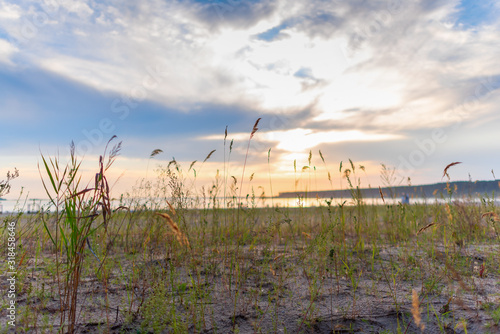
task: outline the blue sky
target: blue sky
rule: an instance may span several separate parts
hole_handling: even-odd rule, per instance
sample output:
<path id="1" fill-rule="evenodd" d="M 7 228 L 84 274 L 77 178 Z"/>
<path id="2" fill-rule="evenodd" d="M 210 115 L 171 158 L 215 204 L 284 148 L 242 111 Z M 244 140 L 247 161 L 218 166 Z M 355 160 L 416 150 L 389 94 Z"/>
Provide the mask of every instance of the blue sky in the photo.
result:
<path id="1" fill-rule="evenodd" d="M 500 87 L 500 5 L 494 1 L 301 1 L 297 0 L 251 1 L 246 0 L 206 1 L 106 1 L 54 0 L 41 2 L 0 0 L 0 92 L 2 128 L 0 135 L 0 173 L 18 167 L 21 175 L 15 182 L 12 197 L 23 186 L 36 197 L 43 196 L 36 165 L 41 155 L 66 154 L 70 142 L 74 141 L 80 154 L 85 155 L 89 170 L 111 136 L 116 134 L 123 143 L 122 153 L 113 171 L 116 178 L 121 175 L 116 192 L 125 192 L 153 165 L 167 163 L 173 156 L 187 167 L 192 160 L 202 161 L 211 150 L 217 150 L 203 168 L 200 183 L 212 181 L 224 162 L 223 130 L 228 126 L 228 140 L 235 139 L 230 174 L 241 175 L 249 132 L 257 118 L 263 118 L 250 148 L 247 170 L 248 175 L 254 172 L 256 184 L 268 187 L 267 152 L 272 149 L 272 171 L 275 190 L 294 189 L 293 160 L 300 166 L 307 165 L 309 152 L 313 152 L 313 165 L 317 167 L 318 189 L 328 189 L 326 170 L 317 152 L 321 150 L 329 170 L 337 170 L 340 162 L 350 159 L 367 167 L 361 185 L 379 186 L 380 163 L 397 168 L 399 179 L 411 178 L 413 184 L 441 181 L 443 167 L 454 161 L 463 161 L 451 172 L 452 179 L 492 179 L 491 170 L 499 167 Z M 164 151 L 151 162 L 148 155 L 158 147 Z"/>

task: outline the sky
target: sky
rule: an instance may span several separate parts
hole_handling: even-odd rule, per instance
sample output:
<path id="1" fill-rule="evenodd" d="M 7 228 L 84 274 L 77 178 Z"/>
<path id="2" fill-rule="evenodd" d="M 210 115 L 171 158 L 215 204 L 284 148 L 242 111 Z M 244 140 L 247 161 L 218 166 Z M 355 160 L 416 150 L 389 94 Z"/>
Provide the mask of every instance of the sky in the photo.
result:
<path id="1" fill-rule="evenodd" d="M 141 178 L 155 179 L 157 170 L 175 158 L 183 168 L 184 176 L 199 187 L 213 182 L 221 175 L 244 179 L 243 194 L 253 186 L 269 195 L 288 190 L 325 190 L 346 185 L 338 170 L 341 160 L 345 169 L 352 160 L 361 186 L 383 186 L 381 164 L 395 170 L 393 184 L 422 184 L 442 181 L 443 168 L 451 162 L 463 162 L 448 171 L 452 180 L 491 180 L 500 165 L 499 143 L 500 113 L 500 2 L 496 1 L 418 0 L 351 1 L 328 0 L 185 0 L 141 1 L 85 0 L 0 1 L 0 176 L 17 167 L 21 176 L 12 182 L 11 197 L 19 196 L 21 189 L 32 197 L 45 197 L 38 168 L 42 156 L 68 159 L 69 145 L 73 141 L 86 173 L 96 173 L 98 158 L 113 135 L 123 148 L 108 175 L 116 195 L 130 191 Z M 259 117 L 258 130 L 249 142 L 250 133 Z M 150 158 L 154 149 L 162 149 L 162 153 Z M 203 161 L 212 150 L 216 150 L 207 161 Z"/>

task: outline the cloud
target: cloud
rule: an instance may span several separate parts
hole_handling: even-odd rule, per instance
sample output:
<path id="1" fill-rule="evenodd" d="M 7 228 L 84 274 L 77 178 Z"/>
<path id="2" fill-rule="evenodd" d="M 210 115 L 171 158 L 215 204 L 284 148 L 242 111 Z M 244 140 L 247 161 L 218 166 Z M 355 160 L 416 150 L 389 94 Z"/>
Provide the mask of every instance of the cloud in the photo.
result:
<path id="1" fill-rule="evenodd" d="M 170 107 L 188 110 L 198 103 L 239 104 L 270 114 L 278 109 L 292 111 L 316 101 L 325 118 L 338 118 L 342 110 L 353 108 L 389 109 L 416 104 L 427 108 L 416 95 L 441 90 L 444 80 L 455 81 L 462 78 L 445 78 L 442 67 L 447 65 L 451 76 L 458 76 L 460 71 L 478 74 L 479 62 L 471 59 L 491 57 L 496 48 L 485 40 L 497 38 L 496 30 L 471 33 L 443 25 L 457 13 L 456 2 L 422 2 L 418 4 L 355 1 L 350 3 L 261 1 L 171 2 L 152 1 L 147 5 L 114 4 L 106 3 L 89 5 L 77 2 L 67 4 L 58 12 L 68 29 L 61 35 L 51 34 L 59 24 L 48 24 L 39 30 L 39 38 L 45 46 L 69 43 L 65 52 L 53 47 L 29 50 L 26 57 L 46 69 L 98 89 L 121 94 L 135 100 L 152 100 Z M 161 76 L 154 88 L 143 87 L 153 67 Z M 84 12 L 93 17 L 90 21 L 68 15 L 83 5 L 89 7 Z M 477 51 L 489 46 L 491 52 L 472 53 L 470 43 L 478 43 Z M 209 28 L 208 23 L 216 23 L 217 29 Z M 474 69 L 458 67 L 476 64 Z M 430 97 L 428 105 L 438 105 Z M 220 17 L 217 8 L 227 14 Z M 306 68 L 309 76 L 300 75 Z M 53 36 L 60 36 L 63 40 L 55 40 Z"/>
<path id="2" fill-rule="evenodd" d="M 30 127 L 40 122 L 45 130 L 30 128 L 37 141 L 49 138 L 55 142 L 58 136 L 66 143 L 71 136 L 87 141 L 83 131 L 95 130 L 102 118 L 111 118 L 120 137 L 134 142 L 126 153 L 138 158 L 142 146 L 154 147 L 156 142 L 173 143 L 176 136 L 186 144 L 170 145 L 171 154 L 193 160 L 205 155 L 214 142 L 206 139 L 221 139 L 225 124 L 244 147 L 255 118 L 263 117 L 252 154 L 256 157 L 273 147 L 277 158 L 322 147 L 325 153 L 349 154 L 343 147 L 353 148 L 358 156 L 391 158 L 390 149 L 404 155 L 414 143 L 411 138 L 425 138 L 434 128 L 449 129 L 457 126 L 463 129 L 463 140 L 485 139 L 481 134 L 488 121 L 497 122 L 500 40 L 499 8 L 492 2 L 476 5 L 469 1 L 448 0 L 432 1 L 326 1 L 272 0 L 172 1 L 150 0 L 146 2 L 70 1 L 33 4 L 28 1 L 1 2 L 0 14 L 0 66 L 11 71 L 0 83 L 4 89 L 14 88 L 15 94 L 3 97 L 12 122 L 17 122 L 13 115 L 23 115 Z M 68 123 L 65 129 L 56 129 L 53 119 Z M 459 151 L 450 141 L 442 146 Z M 236 155 L 244 155 L 244 149 L 235 148 Z"/>
<path id="3" fill-rule="evenodd" d="M 83 19 L 89 18 L 94 12 L 94 11 L 87 3 L 87 1 L 70 0 L 68 1 L 64 1 L 60 2 L 60 5 L 70 13 L 74 13 L 75 14 Z"/>
<path id="4" fill-rule="evenodd" d="M 21 14 L 21 8 L 15 4 L 10 3 L 6 1 L 0 1 L 0 18 L 5 20 L 15 20 L 20 18 Z"/>
<path id="5" fill-rule="evenodd" d="M 13 65 L 13 63 L 11 59 L 13 55 L 17 53 L 19 50 L 17 47 L 7 41 L 3 39 L 0 39 L 0 63 L 4 63 L 9 65 Z"/>

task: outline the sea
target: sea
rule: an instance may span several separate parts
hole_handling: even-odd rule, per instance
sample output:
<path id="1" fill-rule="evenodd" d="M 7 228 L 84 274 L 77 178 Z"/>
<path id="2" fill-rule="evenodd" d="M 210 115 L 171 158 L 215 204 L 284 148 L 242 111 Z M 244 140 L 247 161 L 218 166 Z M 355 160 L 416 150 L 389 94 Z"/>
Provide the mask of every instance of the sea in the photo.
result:
<path id="1" fill-rule="evenodd" d="M 272 197 L 250 199 L 245 197 L 239 200 L 243 207 L 265 208 L 270 207 L 295 208 L 306 207 L 335 206 L 342 205 L 351 206 L 357 204 L 350 198 L 336 198 L 332 199 L 322 198 L 288 198 Z M 50 203 L 49 199 L 30 198 L 22 200 L 18 200 L 6 199 L 0 200 L 0 214 L 27 213 L 37 213 L 41 211 L 52 211 L 53 207 Z M 137 203 L 141 203 L 142 207 L 149 208 L 153 208 L 168 209 L 167 200 L 158 199 L 154 201 L 150 199 L 134 199 L 134 207 L 138 207 Z M 369 205 L 392 205 L 406 202 L 404 198 L 364 198 L 363 203 Z M 214 207 L 213 199 L 204 201 L 198 198 L 185 201 L 188 208 L 197 209 L 210 209 Z M 447 203 L 448 199 L 432 198 L 410 198 L 408 204 L 420 204 Z M 237 208 L 235 198 L 230 199 L 216 198 L 215 205 L 218 208 Z M 117 208 L 122 205 L 127 206 L 127 201 L 112 200 L 112 207 Z M 495 205 L 500 204 L 499 198 L 495 198 Z M 480 203 L 480 199 L 474 199 L 473 202 Z M 174 201 L 169 202 L 174 203 Z"/>

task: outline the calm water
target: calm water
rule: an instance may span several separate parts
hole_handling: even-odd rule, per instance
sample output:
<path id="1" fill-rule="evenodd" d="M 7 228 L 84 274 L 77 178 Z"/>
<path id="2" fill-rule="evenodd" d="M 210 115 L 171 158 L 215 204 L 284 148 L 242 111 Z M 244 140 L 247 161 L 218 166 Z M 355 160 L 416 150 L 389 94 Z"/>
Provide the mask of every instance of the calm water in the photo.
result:
<path id="1" fill-rule="evenodd" d="M 326 199 L 322 198 L 308 198 L 304 199 L 290 198 L 256 198 L 253 202 L 242 197 L 241 202 L 248 207 L 270 207 L 274 206 L 285 207 L 310 207 L 327 206 Z M 26 199 L 21 201 L 13 200 L 4 200 L 0 201 L 0 213 L 27 212 L 37 212 L 42 208 L 46 210 L 49 206 L 48 199 Z M 401 198 L 391 199 L 385 199 L 385 203 L 379 198 L 367 198 L 363 201 L 369 205 L 397 204 L 401 202 Z M 197 201 L 193 201 L 188 205 L 192 208 L 213 208 L 213 201 L 208 201 L 204 202 L 199 199 Z M 415 198 L 410 198 L 410 203 L 426 203 L 430 204 L 436 202 L 441 203 L 446 202 L 442 200 Z M 335 206 L 344 202 L 348 205 L 354 205 L 353 201 L 349 198 L 345 199 L 333 199 L 331 205 Z M 147 200 L 137 200 L 145 206 L 151 209 L 151 201 Z M 223 198 L 219 198 L 216 205 L 220 208 L 223 207 Z M 167 208 L 166 202 L 158 200 L 160 208 Z M 115 208 L 121 204 L 116 200 L 112 203 Z M 494 200 L 498 202 L 498 198 Z M 232 207 L 236 207 L 233 203 Z M 474 202 L 480 202 L 478 200 Z"/>

